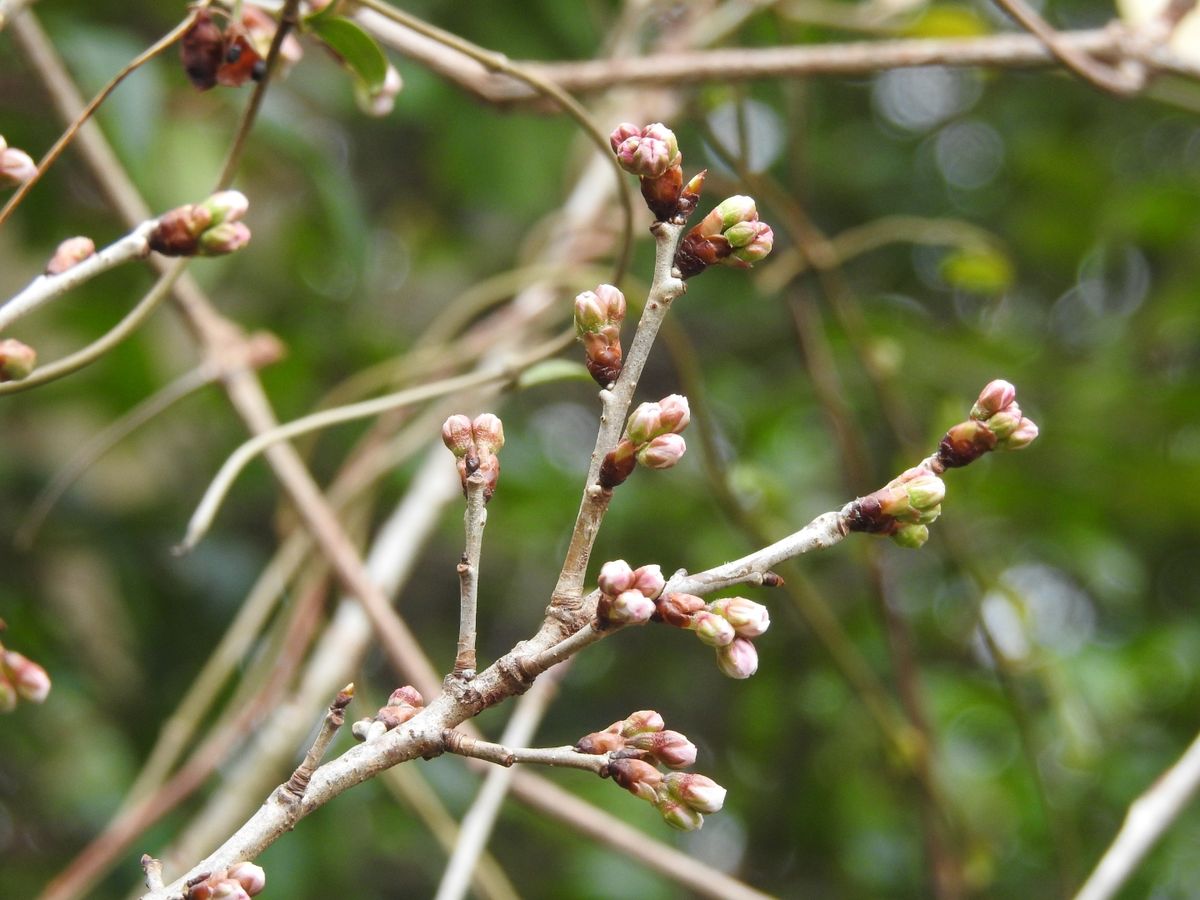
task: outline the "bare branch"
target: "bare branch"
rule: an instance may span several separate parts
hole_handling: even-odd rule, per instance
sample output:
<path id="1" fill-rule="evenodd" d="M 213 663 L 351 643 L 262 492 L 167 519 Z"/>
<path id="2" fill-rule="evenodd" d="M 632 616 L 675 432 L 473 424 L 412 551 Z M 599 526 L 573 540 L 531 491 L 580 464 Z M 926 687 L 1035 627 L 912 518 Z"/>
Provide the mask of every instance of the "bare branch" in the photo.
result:
<path id="1" fill-rule="evenodd" d="M 453 671 L 454 675 L 468 679 L 474 676 L 476 668 L 476 632 L 479 571 L 483 533 L 487 517 L 485 505 L 485 480 L 483 472 L 477 470 L 468 477 L 466 482 L 467 502 L 464 514 L 465 548 L 461 561 L 457 567 L 460 583 L 460 621 L 458 643 Z"/>
<path id="2" fill-rule="evenodd" d="M 592 772 L 603 777 L 607 772 L 608 754 L 587 754 L 581 753 L 568 746 L 551 748 L 512 748 L 504 745 L 471 738 L 453 730 L 448 730 L 443 733 L 445 751 L 461 756 L 479 759 L 505 767 L 510 767 L 518 763 L 534 764 L 579 769 Z"/>

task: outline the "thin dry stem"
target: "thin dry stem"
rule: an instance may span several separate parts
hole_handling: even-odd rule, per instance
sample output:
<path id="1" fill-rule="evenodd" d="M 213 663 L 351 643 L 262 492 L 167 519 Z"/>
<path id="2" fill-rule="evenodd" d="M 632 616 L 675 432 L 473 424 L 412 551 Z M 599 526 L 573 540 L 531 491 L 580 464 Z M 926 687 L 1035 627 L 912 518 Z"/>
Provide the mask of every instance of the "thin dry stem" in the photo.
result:
<path id="1" fill-rule="evenodd" d="M 472 738 L 453 730 L 448 730 L 443 733 L 444 746 L 446 751 L 457 755 L 479 759 L 505 767 L 510 767 L 519 763 L 571 768 L 589 771 L 602 776 L 606 775 L 609 759 L 607 754 L 583 754 L 568 746 L 549 748 L 516 748 Z"/>
<path id="2" fill-rule="evenodd" d="M 469 476 L 466 483 L 466 508 L 464 514 L 465 548 L 461 561 L 457 567 L 460 583 L 460 616 L 459 633 L 453 675 L 468 679 L 474 676 L 476 668 L 476 638 L 478 593 L 482 539 L 487 516 L 485 505 L 485 480 L 482 472 L 476 471 Z"/>

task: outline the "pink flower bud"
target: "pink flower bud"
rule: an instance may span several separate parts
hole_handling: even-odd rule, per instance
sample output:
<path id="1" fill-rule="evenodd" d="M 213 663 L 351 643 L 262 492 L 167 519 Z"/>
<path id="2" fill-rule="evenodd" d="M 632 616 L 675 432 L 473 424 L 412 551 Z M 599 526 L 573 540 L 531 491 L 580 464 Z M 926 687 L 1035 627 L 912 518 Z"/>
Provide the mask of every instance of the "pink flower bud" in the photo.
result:
<path id="1" fill-rule="evenodd" d="M 234 190 L 225 190 L 213 194 L 200 204 L 211 216 L 211 224 L 215 226 L 227 222 L 235 222 L 241 219 L 248 209 L 248 199 L 242 192 Z"/>
<path id="2" fill-rule="evenodd" d="M 722 616 L 707 610 L 701 610 L 693 615 L 689 626 L 700 640 L 707 645 L 720 648 L 729 645 L 736 637 L 734 626 Z"/>
<path id="3" fill-rule="evenodd" d="M 21 698 L 30 702 L 43 703 L 51 690 L 51 681 L 44 668 L 18 652 L 12 651 L 4 651 L 2 666 L 4 674 L 14 687 Z"/>
<path id="4" fill-rule="evenodd" d="M 665 580 L 662 575 L 660 566 L 655 563 L 637 568 L 633 573 L 631 589 L 639 591 L 650 599 L 657 597 L 665 585 Z"/>
<path id="5" fill-rule="evenodd" d="M 726 619 L 733 627 L 739 636 L 749 638 L 760 636 L 770 627 L 769 610 L 763 605 L 742 597 L 721 598 L 709 605 L 708 609 Z"/>
<path id="6" fill-rule="evenodd" d="M 649 753 L 660 763 L 672 769 L 685 768 L 696 763 L 697 747 L 680 732 L 669 730 L 643 733 L 629 737 L 628 745 Z"/>
<path id="7" fill-rule="evenodd" d="M 262 867 L 247 861 L 235 863 L 228 871 L 227 876 L 239 883 L 248 895 L 253 896 L 261 892 L 265 887 L 265 872 Z"/>
<path id="8" fill-rule="evenodd" d="M 602 302 L 596 293 L 592 291 L 586 291 L 577 295 L 574 302 L 574 319 L 577 335 L 598 332 L 607 322 L 606 311 Z"/>
<path id="9" fill-rule="evenodd" d="M 665 822 L 671 827 L 681 831 L 692 831 L 700 829 L 704 823 L 702 814 L 683 803 L 668 799 L 659 803 L 657 807 Z"/>
<path id="10" fill-rule="evenodd" d="M 1007 407 L 1015 400 L 1016 390 L 1012 384 L 1002 379 L 997 379 L 988 383 L 981 392 L 970 412 L 970 418 L 985 421 Z"/>
<path id="11" fill-rule="evenodd" d="M 656 123 L 641 130 L 640 134 L 631 134 L 614 147 L 618 162 L 624 170 L 643 178 L 655 179 L 662 175 L 669 169 L 679 164 L 681 157 L 675 135 L 663 125 Z M 610 144 L 617 135 L 616 131 L 610 138 Z M 617 132 L 623 131 L 620 127 Z"/>
<path id="12" fill-rule="evenodd" d="M 627 420 L 626 433 L 630 441 L 636 445 L 641 445 L 646 443 L 656 436 L 663 433 L 660 420 L 661 408 L 658 403 L 650 402 L 645 402 L 636 407 Z"/>
<path id="13" fill-rule="evenodd" d="M 611 761 L 608 767 L 610 776 L 616 784 L 643 799 L 653 802 L 657 800 L 658 789 L 662 782 L 663 775 L 654 765 L 635 758 L 622 758 Z"/>
<path id="14" fill-rule="evenodd" d="M 213 887 L 210 896 L 210 900 L 249 900 L 249 894 L 237 880 L 228 879 L 224 879 L 217 882 Z"/>
<path id="15" fill-rule="evenodd" d="M 616 596 L 608 606 L 605 618 L 608 622 L 616 624 L 636 625 L 647 623 L 656 611 L 655 603 L 637 590 L 627 590 Z"/>
<path id="16" fill-rule="evenodd" d="M 659 401 L 659 413 L 660 427 L 666 432 L 681 433 L 690 422 L 690 410 L 687 397 L 677 394 L 671 394 Z"/>
<path id="17" fill-rule="evenodd" d="M 1009 450 L 1017 450 L 1026 447 L 1036 439 L 1039 433 L 1038 427 L 1031 419 L 1022 418 L 1016 429 L 1005 439 L 997 444 L 998 448 Z"/>
<path id="18" fill-rule="evenodd" d="M 392 706 L 407 706 L 415 708 L 420 708 L 424 707 L 424 703 L 422 695 L 412 686 L 407 685 L 396 689 L 390 694 L 387 705 Z"/>
<path id="19" fill-rule="evenodd" d="M 613 560 L 605 563 L 601 568 L 598 578 L 598 582 L 601 592 L 610 596 L 615 596 L 634 587 L 635 573 L 625 560 Z"/>
<path id="20" fill-rule="evenodd" d="M 37 355 L 33 348 L 16 339 L 0 339 L 0 383 L 10 381 L 18 381 L 28 377 L 35 367 Z"/>
<path id="21" fill-rule="evenodd" d="M 497 416 L 491 413 L 483 413 L 476 417 L 472 423 L 472 429 L 475 445 L 481 457 L 488 454 L 494 454 L 504 446 L 504 436 L 502 422 Z"/>
<path id="22" fill-rule="evenodd" d="M 461 459 L 475 452 L 471 421 L 466 415 L 456 414 L 449 417 L 442 426 L 442 438 L 445 445 L 456 457 Z"/>
<path id="23" fill-rule="evenodd" d="M 638 126 L 628 123 L 621 123 L 610 135 L 610 144 L 614 153 L 624 141 L 631 137 L 640 137 L 642 133 L 642 129 Z"/>
<path id="24" fill-rule="evenodd" d="M 574 748 L 577 752 L 598 755 L 624 749 L 626 742 L 622 735 L 610 731 L 593 733 L 586 735 L 577 742 Z"/>
<path id="25" fill-rule="evenodd" d="M 626 301 L 624 295 L 617 287 L 607 284 L 602 284 L 597 287 L 595 294 L 602 308 L 606 323 L 618 325 L 624 320 L 626 313 Z"/>
<path id="26" fill-rule="evenodd" d="M 730 644 L 717 648 L 717 660 L 720 670 L 726 675 L 732 678 L 743 679 L 748 678 L 756 672 L 758 665 L 758 656 L 754 645 L 748 640 L 738 636 Z"/>
<path id="27" fill-rule="evenodd" d="M 683 593 L 673 593 L 660 599 L 658 605 L 659 615 L 667 624 L 683 628 L 690 628 L 694 614 L 703 609 L 705 605 L 703 600 L 699 596 Z"/>
<path id="28" fill-rule="evenodd" d="M 666 469 L 675 466 L 686 452 L 686 443 L 680 435 L 672 433 L 660 435 L 654 438 L 637 453 L 638 462 L 652 469 Z"/>
<path id="29" fill-rule="evenodd" d="M 251 233 L 249 229 L 244 223 L 236 221 L 227 221 L 208 229 L 201 234 L 198 243 L 197 254 L 203 256 L 215 256 L 224 255 L 235 252 L 248 244 L 251 238 Z"/>
<path id="30" fill-rule="evenodd" d="M 707 776 L 695 773 L 672 772 L 665 775 L 664 786 L 672 799 L 682 803 L 703 814 L 712 814 L 721 810 L 727 793 L 724 788 Z"/>
<path id="31" fill-rule="evenodd" d="M 773 230 L 765 222 L 741 223 L 725 233 L 726 238 L 734 249 L 732 253 L 720 262 L 737 267 L 739 263 L 746 266 L 759 261 L 768 256 L 773 248 Z"/>
<path id="32" fill-rule="evenodd" d="M 889 536 L 900 546 L 910 549 L 916 549 L 924 545 L 928 541 L 929 533 L 927 525 L 918 523 L 905 523 Z"/>
<path id="33" fill-rule="evenodd" d="M 45 274 L 51 276 L 61 274 L 94 254 L 95 250 L 94 242 L 86 236 L 79 236 L 66 239 L 59 244 L 45 270 Z"/>
<path id="34" fill-rule="evenodd" d="M 0 151 L 0 187 L 11 187 L 18 186 L 32 179 L 37 174 L 37 167 L 32 158 L 25 152 L 16 148 L 6 147 Z"/>
<path id="35" fill-rule="evenodd" d="M 620 722 L 614 724 L 616 731 L 626 738 L 645 733 L 660 732 L 666 725 L 661 715 L 653 710 L 641 710 L 632 714 Z"/>

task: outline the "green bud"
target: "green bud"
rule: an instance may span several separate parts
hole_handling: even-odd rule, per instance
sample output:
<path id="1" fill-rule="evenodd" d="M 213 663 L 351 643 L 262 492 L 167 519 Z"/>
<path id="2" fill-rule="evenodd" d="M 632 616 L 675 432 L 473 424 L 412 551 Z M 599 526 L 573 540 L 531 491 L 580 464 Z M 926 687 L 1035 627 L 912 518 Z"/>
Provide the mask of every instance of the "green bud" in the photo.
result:
<path id="1" fill-rule="evenodd" d="M 919 548 L 925 544 L 929 536 L 929 531 L 927 525 L 909 523 L 902 526 L 890 536 L 900 546 L 912 549 Z"/>

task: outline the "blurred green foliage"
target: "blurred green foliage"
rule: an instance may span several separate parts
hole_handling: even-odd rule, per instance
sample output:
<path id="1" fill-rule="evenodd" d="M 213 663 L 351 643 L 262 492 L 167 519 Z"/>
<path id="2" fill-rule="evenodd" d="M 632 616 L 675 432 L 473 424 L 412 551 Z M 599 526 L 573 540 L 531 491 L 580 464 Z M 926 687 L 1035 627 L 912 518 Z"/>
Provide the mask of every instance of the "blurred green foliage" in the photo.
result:
<path id="1" fill-rule="evenodd" d="M 1034 447 L 950 473 L 943 516 L 919 553 L 857 538 L 794 569 L 828 604 L 893 697 L 898 683 L 870 566 L 878 565 L 887 604 L 907 625 L 935 745 L 934 760 L 971 890 L 985 896 L 1053 897 L 1078 884 L 1116 831 L 1128 804 L 1194 737 L 1200 693 L 1200 622 L 1195 615 L 1200 511 L 1200 87 L 1173 83 L 1147 98 L 1119 103 L 1062 74 L 926 69 L 686 90 L 676 126 L 688 169 L 710 166 L 706 204 L 747 188 L 712 151 L 713 132 L 731 142 L 729 104 L 747 100 L 777 194 L 758 195 L 764 219 L 778 224 L 776 254 L 752 274 L 714 270 L 695 280 L 672 314 L 690 342 L 733 495 L 767 534 L 778 537 L 918 461 L 993 376 L 1009 378 L 1043 433 Z M 74 377 L 0 401 L 0 608 L 7 644 L 44 663 L 55 681 L 50 701 L 0 719 L 0 894 L 31 897 L 116 811 L 156 735 L 275 546 L 277 487 L 261 463 L 240 479 L 211 539 L 183 561 L 169 555 L 204 484 L 244 432 L 216 388 L 188 399 L 110 452 L 65 496 L 31 553 L 14 552 L 9 541 L 34 496 L 84 439 L 198 360 L 177 320 L 164 310 L 133 340 Z M 583 143 L 570 123 L 521 108 L 493 111 L 408 60 L 395 59 L 406 82 L 392 116 L 374 121 L 356 112 L 351 79 L 314 47 L 268 98 L 236 185 L 252 197 L 253 244 L 235 257 L 192 266 L 223 310 L 243 325 L 280 334 L 290 354 L 263 376 L 282 419 L 308 412 L 343 377 L 406 350 L 435 313 L 474 282 L 514 266 L 570 184 L 566 163 Z M 780 896 L 928 896 L 918 790 L 785 591 L 758 593 L 775 613 L 754 679 L 731 683 L 689 635 L 648 628 L 598 645 L 578 661 L 538 743 L 566 744 L 639 708 L 655 708 L 701 747 L 699 769 L 729 788 L 728 806 L 698 833 L 678 838 L 632 797 L 576 773 L 550 773 L 558 781 L 651 833 Z M 571 382 L 541 385 L 505 399 L 504 481 L 490 512 L 481 607 L 481 657 L 492 660 L 539 622 L 576 507 L 596 410 L 593 388 Z M 431 895 L 444 860 L 434 841 L 380 785 L 365 786 L 324 808 L 264 855 L 272 897 Z M 156 210 L 199 199 L 211 185 L 247 92 L 193 92 L 171 53 L 132 76 L 98 115 L 124 163 Z M 751 538 L 725 515 L 695 439 L 685 463 L 667 473 L 638 473 L 618 495 L 593 557 L 700 569 L 753 549 Z M 679 889 L 521 807 L 507 808 L 491 849 L 524 897 L 680 897 Z M 415 12 L 513 58 L 560 59 L 594 56 L 618 13 L 614 3 L 417 3 Z M 68 153 L 0 234 L 0 297 L 20 289 L 63 237 L 84 232 L 105 243 L 124 232 L 76 157 Z M 42 1 L 46 26 L 87 92 L 174 23 L 183 4 Z M 51 360 L 106 331 L 151 281 L 130 266 L 90 282 L 15 331 Z M 835 284 L 805 273 L 785 286 L 771 275 L 795 250 L 789 203 L 829 236 L 893 215 L 950 221 L 950 241 L 899 228 L 880 246 L 846 261 Z M 452 507 L 400 604 L 439 665 L 449 666 L 455 639 L 460 513 Z M 0 34 L 0 135 L 37 155 L 59 132 L 42 89 L 6 33 Z M 1200 815 L 1184 815 L 1140 873 L 1130 896 L 1193 896 Z M 802 2 L 752 16 L 729 43 L 765 46 L 848 36 L 783 14 Z M 897 31 L 960 35 L 1003 27 L 991 6 L 932 5 Z M 869 456 L 866 472 L 848 470 L 809 366 L 838 378 L 837 396 Z M 93 895 L 122 897 L 137 878 L 136 856 L 164 845 L 200 805 L 194 798 L 152 830 Z M 469 804 L 476 782 L 455 759 L 421 765 L 456 815 Z M 638 394 L 647 400 L 681 389 L 680 371 L 663 348 Z M 322 437 L 311 459 L 327 481 L 360 427 Z M 796 308 L 807 308 L 834 368 L 800 349 Z M 1074 2 L 1049 11 L 1070 24 L 1105 22 L 1107 4 Z M 1007 658 L 1002 681 L 980 635 L 981 614 Z M 364 677 L 382 693 L 391 682 L 385 663 L 373 656 Z M 412 475 L 405 468 L 380 489 L 385 510 Z M 648 278 L 649 246 L 641 240 L 634 277 Z M 993 236 L 985 247 L 967 239 L 968 224 Z"/>

